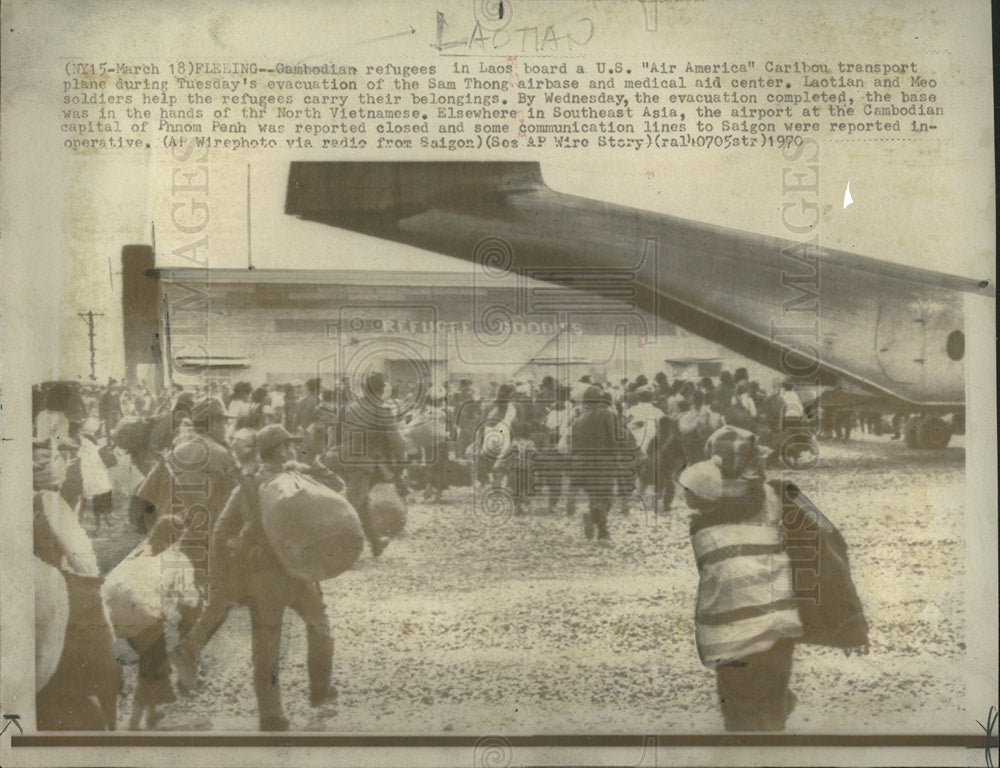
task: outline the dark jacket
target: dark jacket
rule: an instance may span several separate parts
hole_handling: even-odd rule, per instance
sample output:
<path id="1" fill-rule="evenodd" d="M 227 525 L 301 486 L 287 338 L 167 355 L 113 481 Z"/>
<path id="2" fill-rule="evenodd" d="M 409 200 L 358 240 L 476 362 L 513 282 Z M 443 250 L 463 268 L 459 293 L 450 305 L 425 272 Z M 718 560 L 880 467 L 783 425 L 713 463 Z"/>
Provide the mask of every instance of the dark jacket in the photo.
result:
<path id="1" fill-rule="evenodd" d="M 609 406 L 602 404 L 588 406 L 572 424 L 572 449 L 574 453 L 582 451 L 610 451 L 614 453 L 616 449 L 623 447 L 619 443 L 618 416 Z"/>
<path id="2" fill-rule="evenodd" d="M 379 402 L 366 400 L 352 402 L 345 410 L 341 423 L 338 456 L 339 462 L 345 467 L 360 467 L 397 463 L 406 459 L 406 441 L 400 430 L 396 417 L 387 406 Z"/>
<path id="3" fill-rule="evenodd" d="M 608 404 L 588 405 L 573 423 L 571 428 L 572 480 L 574 485 L 596 491 L 609 491 L 615 483 L 624 479 L 629 470 L 628 465 L 635 460 L 635 451 L 630 444 L 628 433 L 619 429 L 619 419 L 617 413 Z"/>

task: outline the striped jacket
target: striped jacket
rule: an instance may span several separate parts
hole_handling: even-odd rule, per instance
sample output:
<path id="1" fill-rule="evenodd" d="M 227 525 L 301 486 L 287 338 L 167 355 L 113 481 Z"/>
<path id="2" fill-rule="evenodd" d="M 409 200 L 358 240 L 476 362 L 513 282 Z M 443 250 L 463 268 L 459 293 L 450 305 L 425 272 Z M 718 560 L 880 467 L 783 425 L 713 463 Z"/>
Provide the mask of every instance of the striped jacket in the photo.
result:
<path id="1" fill-rule="evenodd" d="M 724 502 L 706 505 L 691 520 L 691 539 L 700 577 L 696 611 L 696 638 L 702 664 L 711 667 L 767 650 L 781 637 L 795 638 L 803 633 L 794 597 L 791 566 L 788 556 L 781 549 L 781 502 L 772 487 L 764 486 L 762 503 L 751 509 L 752 515 L 727 516 Z"/>

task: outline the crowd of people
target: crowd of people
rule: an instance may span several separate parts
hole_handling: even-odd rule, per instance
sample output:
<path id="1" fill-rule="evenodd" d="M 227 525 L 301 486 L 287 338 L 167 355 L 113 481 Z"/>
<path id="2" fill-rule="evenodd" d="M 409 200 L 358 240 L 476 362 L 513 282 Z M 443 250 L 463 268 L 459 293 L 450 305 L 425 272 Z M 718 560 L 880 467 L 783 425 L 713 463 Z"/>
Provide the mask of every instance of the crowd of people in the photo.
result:
<path id="1" fill-rule="evenodd" d="M 705 439 L 723 424 L 739 426 L 764 437 L 781 432 L 785 421 L 805 419 L 807 412 L 790 382 L 777 383 L 770 395 L 741 368 L 712 378 L 670 380 L 665 373 L 600 383 L 587 374 L 574 382 L 560 382 L 551 376 L 490 383 L 481 393 L 468 378 L 426 388 L 414 383 L 396 387 L 380 376 L 378 434 L 392 440 L 392 472 L 402 494 L 412 487 L 422 488 L 427 499 L 439 500 L 450 485 L 474 483 L 506 490 L 506 506 L 515 514 L 524 514 L 533 498 L 543 498 L 550 513 L 563 503 L 570 515 L 586 492 L 582 481 L 602 476 L 601 504 L 616 498 L 624 509 L 654 493 L 653 507 L 669 508 L 675 494 L 672 479 L 681 466 L 702 459 Z M 81 504 L 90 501 L 97 525 L 110 509 L 110 487 L 97 470 L 96 455 L 109 466 L 124 455 L 142 476 L 151 472 L 161 454 L 168 450 L 198 402 L 218 400 L 228 419 L 223 442 L 236 455 L 254 444 L 257 431 L 275 424 L 301 439 L 300 457 L 311 464 L 342 442 L 345 416 L 363 400 L 345 377 L 332 385 L 315 378 L 281 385 L 215 381 L 194 388 L 178 386 L 154 394 L 146 385 L 109 380 L 105 386 L 72 386 L 61 382 L 35 390 L 35 439 L 65 436 L 62 449 L 78 458 L 69 463 L 70 495 Z M 609 538 L 599 522 L 594 522 L 601 541 Z M 610 453 L 610 464 L 594 454 Z"/>
<path id="2" fill-rule="evenodd" d="M 367 375 L 355 390 L 345 378 L 328 388 L 320 378 L 279 386 L 215 383 L 192 389 L 177 387 L 155 396 L 142 385 L 122 386 L 113 380 L 99 390 L 58 383 L 37 391 L 35 426 L 35 476 L 45 481 L 35 492 L 56 493 L 80 516 L 89 501 L 97 526 L 112 504 L 105 468 L 127 459 L 143 478 L 131 496 L 130 518 L 155 556 L 171 547 L 184 554 L 199 575 L 200 609 L 181 616 L 178 642 L 169 655 L 163 626 L 129 639 L 141 659 L 131 727 L 156 725 L 159 704 L 173 700 L 172 673 L 182 693 L 197 688 L 200 651 L 223 623 L 232 604 L 249 605 L 252 618 L 252 656 L 261 730 L 287 730 L 279 689 L 279 641 L 285 607 L 297 611 L 306 623 L 311 702 L 319 707 L 337 696 L 330 679 L 333 645 L 319 584 L 289 573 L 276 558 L 261 523 L 260 488 L 288 469 L 309 476 L 345 497 L 357 513 L 373 557 L 379 557 L 390 542 L 373 520 L 371 494 L 376 485 L 393 487 L 400 501 L 421 486 L 427 501 L 439 500 L 451 484 L 474 484 L 473 504 L 496 504 L 499 497 L 508 515 L 524 516 L 539 499 L 549 514 L 573 515 L 581 503 L 584 537 L 611 546 L 611 514 L 616 502 L 624 515 L 637 502 L 658 512 L 670 510 L 679 483 L 690 509 L 715 508 L 719 499 L 701 500 L 691 467 L 723 466 L 715 452 L 725 430 L 753 455 L 738 470 L 745 481 L 767 455 L 766 438 L 812 418 L 790 381 L 778 381 L 769 395 L 742 368 L 713 378 L 670 381 L 666 373 L 602 383 L 586 375 L 569 384 L 551 377 L 492 383 L 482 396 L 469 378 L 435 387 L 392 387 L 380 372 Z"/>
<path id="3" fill-rule="evenodd" d="M 41 392 L 33 452 L 36 501 L 36 535 L 52 527 L 86 536 L 71 509 L 80 515 L 88 498 L 100 523 L 93 487 L 98 475 L 107 483 L 106 468 L 119 459 L 130 461 L 143 478 L 132 494 L 129 518 L 145 538 L 140 555 L 153 558 L 173 550 L 191 569 L 203 598 L 195 611 L 177 611 L 177 631 L 181 640 L 168 656 L 165 617 L 125 637 L 139 655 L 139 672 L 130 727 L 154 727 L 161 717 L 159 705 L 174 700 L 173 674 L 182 693 L 197 687 L 200 650 L 222 625 L 232 604 L 245 604 L 251 609 L 254 679 L 262 731 L 287 730 L 279 688 L 279 644 L 285 608 L 298 612 L 306 623 L 312 704 L 319 707 L 337 697 L 330 680 L 333 645 L 319 583 L 291 574 L 278 559 L 262 525 L 261 488 L 283 472 L 302 473 L 345 497 L 356 512 L 375 558 L 381 555 L 389 540 L 373 522 L 370 493 L 380 484 L 401 484 L 399 470 L 406 451 L 393 413 L 382 401 L 386 383 L 379 373 L 367 377 L 361 392 L 337 415 L 341 444 L 327 443 L 322 421 L 306 421 L 310 428 L 290 431 L 277 419 L 257 422 L 252 389 L 237 384 L 224 402 L 209 387 L 200 393 L 177 390 L 169 406 L 147 417 L 125 418 L 123 409 L 107 405 L 122 402 L 114 381 L 98 397 L 59 382 Z M 53 722 L 66 727 L 98 721 L 87 714 L 90 700 L 67 695 L 52 695 Z M 289 413 L 295 418 L 321 408 L 319 382 L 309 384 L 310 392 Z M 73 550 L 51 556 L 53 567 L 69 572 Z M 98 464 L 84 461 L 89 445 L 97 452 Z M 48 516 L 59 522 L 48 524 L 45 509 L 58 511 Z M 96 563 L 85 575 L 96 577 Z M 73 468 L 83 481 L 72 482 Z"/>

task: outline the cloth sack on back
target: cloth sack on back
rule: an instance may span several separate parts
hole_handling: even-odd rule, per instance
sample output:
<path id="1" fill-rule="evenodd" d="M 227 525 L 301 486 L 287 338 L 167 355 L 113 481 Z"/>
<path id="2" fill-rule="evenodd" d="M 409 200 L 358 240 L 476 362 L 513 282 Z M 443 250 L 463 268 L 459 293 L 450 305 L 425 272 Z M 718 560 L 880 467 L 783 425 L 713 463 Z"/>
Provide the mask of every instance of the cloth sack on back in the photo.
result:
<path id="1" fill-rule="evenodd" d="M 34 553 L 50 564 L 84 576 L 97 577 L 100 572 L 92 541 L 80 523 L 77 516 L 61 496 L 56 491 L 44 490 L 36 493 L 33 500 L 34 522 Z"/>
<path id="2" fill-rule="evenodd" d="M 282 472 L 260 488 L 261 520 L 266 537 L 279 561 L 293 575 L 309 581 L 320 581 L 334 577 L 349 569 L 359 557 L 364 545 L 364 536 L 358 514 L 344 496 L 299 472 Z"/>

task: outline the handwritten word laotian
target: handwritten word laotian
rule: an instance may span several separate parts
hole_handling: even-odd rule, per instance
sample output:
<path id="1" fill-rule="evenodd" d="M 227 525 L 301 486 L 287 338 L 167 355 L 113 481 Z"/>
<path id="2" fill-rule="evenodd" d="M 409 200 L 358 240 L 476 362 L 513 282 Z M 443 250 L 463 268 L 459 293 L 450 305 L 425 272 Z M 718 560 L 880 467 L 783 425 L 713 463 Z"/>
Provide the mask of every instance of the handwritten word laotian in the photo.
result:
<path id="1" fill-rule="evenodd" d="M 594 23 L 585 16 L 569 22 L 562 21 L 549 24 L 505 24 L 474 18 L 471 22 L 471 32 L 466 36 L 452 37 L 447 31 L 451 26 L 445 14 L 439 11 L 437 15 L 435 47 L 439 52 L 460 47 L 470 51 L 490 52 L 500 50 L 514 50 L 527 53 L 564 52 L 586 45 L 594 35 Z"/>

